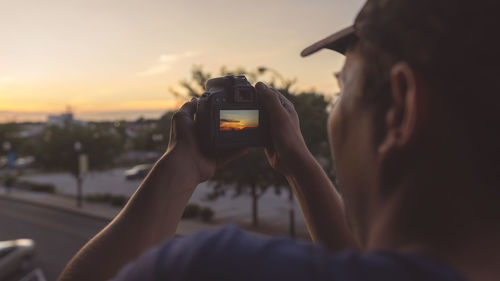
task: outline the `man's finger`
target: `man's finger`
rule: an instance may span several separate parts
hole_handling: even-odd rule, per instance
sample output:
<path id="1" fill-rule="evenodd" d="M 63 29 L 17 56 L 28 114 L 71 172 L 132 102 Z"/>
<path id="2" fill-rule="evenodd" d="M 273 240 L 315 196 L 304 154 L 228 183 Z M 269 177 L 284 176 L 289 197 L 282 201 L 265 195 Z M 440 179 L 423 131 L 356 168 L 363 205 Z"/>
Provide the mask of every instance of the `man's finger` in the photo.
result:
<path id="1" fill-rule="evenodd" d="M 194 118 L 194 114 L 196 113 L 197 107 L 197 100 L 198 99 L 194 98 L 190 100 L 192 101 L 187 102 L 181 106 L 181 107 L 178 111 L 173 114 L 172 120 L 173 124 L 183 123 L 187 122 L 191 123 L 192 122 Z"/>
<path id="2" fill-rule="evenodd" d="M 187 116 L 192 119 L 194 119 L 194 114 L 196 113 L 197 107 L 197 98 L 193 98 L 188 102 L 187 102 L 181 106 L 181 107 L 178 111 L 179 113 Z"/>
<path id="3" fill-rule="evenodd" d="M 278 94 L 261 82 L 256 83 L 256 88 L 259 94 L 259 96 L 263 103 L 267 113 L 271 118 L 272 123 L 274 119 L 279 122 L 282 120 L 286 119 L 288 114 L 283 106 L 282 102 L 281 102 Z"/>
<path id="4" fill-rule="evenodd" d="M 193 123 L 194 117 L 195 112 L 196 114 L 197 106 L 197 100 L 198 99 L 194 98 L 190 101 L 185 103 L 181 107 L 172 117 L 171 138 L 187 138 L 189 139 L 190 135 L 190 131 Z"/>
<path id="5" fill-rule="evenodd" d="M 288 112 L 292 112 L 295 110 L 294 107 L 293 103 L 288 99 L 284 96 L 284 94 L 277 90 L 273 88 L 270 89 L 275 92 L 277 94 L 280 101 L 283 106 Z"/>

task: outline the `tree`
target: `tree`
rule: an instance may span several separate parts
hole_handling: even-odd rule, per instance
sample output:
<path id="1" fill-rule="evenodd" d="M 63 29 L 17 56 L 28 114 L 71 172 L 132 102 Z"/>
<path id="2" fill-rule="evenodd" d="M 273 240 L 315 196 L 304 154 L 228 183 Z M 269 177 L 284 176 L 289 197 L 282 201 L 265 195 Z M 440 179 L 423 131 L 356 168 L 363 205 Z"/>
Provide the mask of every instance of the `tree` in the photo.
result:
<path id="1" fill-rule="evenodd" d="M 71 173 L 75 178 L 77 182 L 77 206 L 81 208 L 82 196 L 82 183 L 83 179 L 80 173 L 79 164 L 80 159 L 85 153 L 88 157 L 88 161 L 90 168 L 99 169 L 110 167 L 113 163 L 114 159 L 122 152 L 124 145 L 124 140 L 113 130 L 109 129 L 112 124 L 104 124 L 94 123 L 87 126 L 77 124 L 67 123 L 64 127 L 52 126 L 45 128 L 40 146 L 41 148 L 39 157 L 39 161 L 44 168 L 62 170 Z"/>
<path id="2" fill-rule="evenodd" d="M 17 123 L 12 122 L 8 123 L 0 124 L 0 154 L 2 155 L 11 154 L 12 157 L 15 158 L 26 156 L 33 156 L 37 157 L 40 153 L 39 139 L 35 137 L 29 137 L 23 136 L 23 126 L 29 126 L 33 125 L 37 126 L 42 124 L 38 123 Z"/>
<path id="3" fill-rule="evenodd" d="M 171 127 L 171 121 L 172 117 L 175 112 L 171 111 L 169 111 L 160 117 L 160 118 L 157 122 L 155 127 L 152 133 L 156 137 L 155 144 L 155 149 L 161 151 L 166 151 L 167 147 L 168 147 L 170 127 Z"/>
<path id="4" fill-rule="evenodd" d="M 46 127 L 43 133 L 42 139 L 40 141 L 40 149 L 41 153 L 38 157 L 39 164 L 41 164 L 43 168 L 67 171 L 74 175 L 78 175 L 78 153 L 75 149 L 75 142 L 81 143 L 81 152 L 89 155 L 89 167 L 96 169 L 101 169 L 111 167 L 115 158 L 120 155 L 123 150 L 124 141 L 119 135 L 111 133 L 106 127 L 93 124 L 87 126 L 72 124 L 72 125 L 63 127 L 53 126 Z"/>
<path id="5" fill-rule="evenodd" d="M 271 87 L 276 88 L 286 96 L 294 105 L 301 120 L 301 127 L 306 143 L 314 155 L 319 158 L 326 159 L 328 168 L 331 165 L 326 132 L 327 109 L 328 101 L 324 96 L 314 92 L 294 93 L 292 89 L 297 80 L 284 78 L 278 71 L 267 67 L 259 67 L 255 70 L 247 71 L 244 67 L 231 70 L 221 66 L 220 75 L 245 75 L 252 84 L 259 80 L 265 82 Z M 229 189 L 233 191 L 233 196 L 248 195 L 252 198 L 252 225 L 257 226 L 259 221 L 258 216 L 258 200 L 270 187 L 274 187 L 275 192 L 280 192 L 283 187 L 289 187 L 284 177 L 273 170 L 268 163 L 262 148 L 251 149 L 248 155 L 234 161 L 218 170 L 212 179 L 213 185 L 213 192 L 209 195 L 209 199 L 215 199 L 219 196 L 227 193 Z M 199 96 L 203 93 L 205 82 L 213 76 L 209 73 L 205 73 L 201 66 L 194 66 L 192 70 L 192 76 L 190 80 L 184 80 L 179 82 L 185 93 L 173 92 L 177 96 Z"/>
<path id="6" fill-rule="evenodd" d="M 177 97 L 186 97 L 184 96 L 193 97 L 199 97 L 203 93 L 206 82 L 211 78 L 211 74 L 203 71 L 203 67 L 200 65 L 194 65 L 191 70 L 191 79 L 189 80 L 185 79 L 178 82 L 185 92 L 183 93 L 173 89 L 174 88 L 169 88 L 172 94 Z"/>
<path id="7" fill-rule="evenodd" d="M 245 75 L 249 82 L 253 84 L 260 80 L 265 81 L 270 87 L 279 89 L 288 92 L 297 81 L 296 79 L 286 79 L 277 71 L 272 68 L 260 66 L 253 70 L 248 70 L 242 67 L 238 67 L 234 69 L 229 69 L 225 66 L 221 66 L 219 73 L 220 76 L 233 75 Z M 178 82 L 179 84 L 184 91 L 183 92 L 170 88 L 171 93 L 175 96 L 180 98 L 189 97 L 198 97 L 202 95 L 205 89 L 204 88 L 207 81 L 213 77 L 212 73 L 204 72 L 202 65 L 194 65 L 191 70 L 191 76 L 190 80 L 185 79 Z"/>

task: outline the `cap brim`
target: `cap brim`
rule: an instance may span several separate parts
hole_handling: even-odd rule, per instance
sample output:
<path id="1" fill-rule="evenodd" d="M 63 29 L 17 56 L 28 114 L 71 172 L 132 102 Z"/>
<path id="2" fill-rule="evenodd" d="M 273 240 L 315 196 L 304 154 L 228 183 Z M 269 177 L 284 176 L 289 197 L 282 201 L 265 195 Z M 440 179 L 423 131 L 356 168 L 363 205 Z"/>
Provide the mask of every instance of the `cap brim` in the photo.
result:
<path id="1" fill-rule="evenodd" d="M 346 50 L 351 43 L 357 39 L 354 26 L 350 26 L 339 31 L 319 41 L 308 47 L 301 52 L 301 56 L 304 57 L 308 56 L 320 50 L 325 48 L 333 50 L 345 55 Z"/>

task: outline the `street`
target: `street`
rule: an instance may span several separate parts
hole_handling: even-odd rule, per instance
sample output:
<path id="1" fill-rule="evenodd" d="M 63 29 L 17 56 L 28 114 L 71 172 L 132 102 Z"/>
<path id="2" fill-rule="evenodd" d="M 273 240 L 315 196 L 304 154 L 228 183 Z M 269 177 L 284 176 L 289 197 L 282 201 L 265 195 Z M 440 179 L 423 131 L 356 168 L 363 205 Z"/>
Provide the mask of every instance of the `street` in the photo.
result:
<path id="1" fill-rule="evenodd" d="M 0 241 L 21 238 L 29 238 L 35 241 L 37 248 L 37 260 L 42 268 L 46 276 L 49 281 L 56 280 L 61 271 L 72 256 L 94 235 L 106 225 L 105 221 L 90 218 L 70 213 L 66 213 L 48 208 L 40 207 L 24 203 L 16 202 L 0 198 Z"/>

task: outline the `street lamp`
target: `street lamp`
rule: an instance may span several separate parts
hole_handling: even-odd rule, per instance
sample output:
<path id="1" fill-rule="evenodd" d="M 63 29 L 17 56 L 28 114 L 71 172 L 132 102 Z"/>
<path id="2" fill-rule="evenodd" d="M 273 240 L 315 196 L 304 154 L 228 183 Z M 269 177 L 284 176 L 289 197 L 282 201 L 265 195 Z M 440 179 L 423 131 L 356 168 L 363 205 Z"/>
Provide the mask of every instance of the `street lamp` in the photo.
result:
<path id="1" fill-rule="evenodd" d="M 15 167 L 15 156 L 11 150 L 12 147 L 10 142 L 9 141 L 5 141 L 2 143 L 2 147 L 5 152 L 7 156 L 7 161 L 6 163 L 9 168 Z M 12 185 L 10 184 L 5 184 L 7 189 L 7 192 L 10 193 L 12 188 Z M 8 177 L 12 177 L 10 176 L 8 175 Z"/>
<path id="2" fill-rule="evenodd" d="M 74 149 L 77 155 L 77 169 L 76 173 L 77 183 L 77 199 L 76 197 L 77 202 L 76 203 L 78 208 L 82 208 L 82 181 L 83 183 L 82 169 L 81 164 L 82 166 L 82 157 L 83 155 L 81 154 L 82 148 L 82 143 L 78 141 L 74 143 Z"/>

